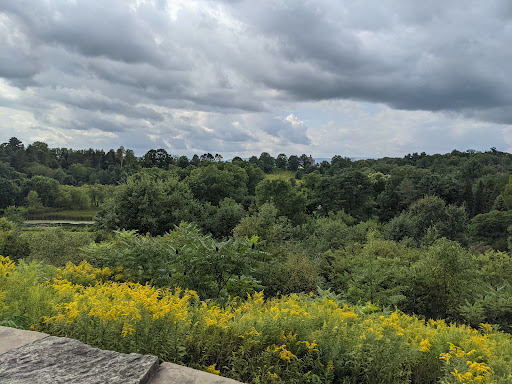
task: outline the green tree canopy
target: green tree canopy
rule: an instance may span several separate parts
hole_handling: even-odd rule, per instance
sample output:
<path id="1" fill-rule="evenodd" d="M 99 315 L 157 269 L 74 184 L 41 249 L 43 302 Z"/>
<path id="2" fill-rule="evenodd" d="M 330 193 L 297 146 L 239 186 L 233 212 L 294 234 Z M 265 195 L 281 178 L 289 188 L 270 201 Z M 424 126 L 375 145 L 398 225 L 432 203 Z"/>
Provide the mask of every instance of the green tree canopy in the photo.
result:
<path id="1" fill-rule="evenodd" d="M 182 221 L 194 221 L 198 207 L 187 185 L 179 181 L 177 177 L 170 177 L 164 180 L 158 179 L 145 172 L 140 172 L 128 178 L 127 183 L 117 188 L 112 198 L 106 201 L 96 219 L 100 228 L 111 230 L 116 229 L 135 229 L 142 233 L 162 234 L 170 230 Z"/>
<path id="2" fill-rule="evenodd" d="M 272 202 L 277 209 L 278 213 L 278 216 L 287 216 L 295 225 L 303 221 L 305 217 L 306 199 L 305 195 L 297 190 L 287 181 L 280 179 L 270 180 L 265 178 L 256 188 L 256 202 L 259 207 L 268 202 Z"/>

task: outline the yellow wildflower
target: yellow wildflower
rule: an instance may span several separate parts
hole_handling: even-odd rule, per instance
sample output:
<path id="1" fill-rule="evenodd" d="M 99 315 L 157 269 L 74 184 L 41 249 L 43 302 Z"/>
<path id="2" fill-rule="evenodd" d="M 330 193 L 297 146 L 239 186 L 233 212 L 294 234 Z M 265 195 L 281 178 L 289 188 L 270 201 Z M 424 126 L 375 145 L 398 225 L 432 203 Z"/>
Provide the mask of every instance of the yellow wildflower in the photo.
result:
<path id="1" fill-rule="evenodd" d="M 216 364 L 209 365 L 211 366 L 206 367 L 205 371 L 212 374 L 219 375 L 220 375 L 220 370 L 217 370 L 216 368 Z"/>
<path id="2" fill-rule="evenodd" d="M 420 347 L 421 345 L 420 351 L 425 352 L 429 352 L 430 350 L 431 345 L 428 339 L 422 339 L 421 343 L 420 341 Z"/>

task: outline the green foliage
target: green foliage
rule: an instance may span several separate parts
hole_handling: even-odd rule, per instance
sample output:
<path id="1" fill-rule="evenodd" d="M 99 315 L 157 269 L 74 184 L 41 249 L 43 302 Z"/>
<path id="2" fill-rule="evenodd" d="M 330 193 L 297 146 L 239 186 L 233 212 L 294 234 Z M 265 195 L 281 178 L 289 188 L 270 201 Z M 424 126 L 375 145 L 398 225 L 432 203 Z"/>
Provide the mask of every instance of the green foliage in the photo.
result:
<path id="1" fill-rule="evenodd" d="M 408 238 L 412 239 L 417 244 L 431 244 L 435 239 L 443 237 L 460 242 L 464 244 L 467 242 L 467 214 L 464 207 L 457 207 L 453 205 L 447 205 L 441 198 L 433 196 L 427 196 L 412 204 L 407 211 L 402 213 L 390 221 L 386 226 L 386 235 L 388 239 L 399 241 Z"/>
<path id="2" fill-rule="evenodd" d="M 305 224 L 301 226 L 299 230 L 294 231 L 294 240 L 299 243 L 299 247 L 314 257 L 329 250 L 336 250 L 357 243 L 365 243 L 369 232 L 375 232 L 380 230 L 379 225 L 373 221 L 361 222 L 357 224 L 355 219 L 343 211 L 339 211 L 335 214 L 331 213 L 326 217 L 316 217 Z"/>
<path id="3" fill-rule="evenodd" d="M 274 254 L 272 259 L 261 265 L 260 269 L 256 271 L 258 279 L 265 289 L 265 293 L 271 297 L 294 293 L 307 293 L 315 291 L 321 283 L 320 270 L 318 264 L 305 255 L 294 253 L 287 253 L 280 256 Z"/>
<path id="4" fill-rule="evenodd" d="M 321 206 L 325 212 L 344 210 L 347 213 L 360 220 L 365 220 L 372 217 L 374 208 L 373 187 L 368 177 L 359 171 L 349 169 L 328 178 L 324 178 L 320 184 L 318 194 Z"/>
<path id="5" fill-rule="evenodd" d="M 37 212 L 31 212 L 26 214 L 27 220 L 44 221 L 55 221 L 59 222 L 64 221 L 88 221 L 92 223 L 92 221 L 98 213 L 98 210 L 93 209 L 81 210 L 69 210 L 47 209 L 36 211 Z"/>
<path id="6" fill-rule="evenodd" d="M 102 185 L 97 183 L 92 185 L 85 185 L 80 188 L 87 193 L 89 198 L 90 202 L 93 207 L 98 207 L 105 202 L 105 200 L 113 194 L 116 188 L 115 186 L 109 185 Z"/>
<path id="7" fill-rule="evenodd" d="M 86 189 L 82 187 L 79 187 L 60 185 L 58 195 L 55 201 L 55 206 L 59 208 L 65 209 L 76 210 L 83 210 L 87 209 L 91 207 L 91 201 L 88 194 Z"/>
<path id="8" fill-rule="evenodd" d="M 0 254 L 3 255 L 9 256 L 11 259 L 16 260 L 24 258 L 28 256 L 30 252 L 28 243 L 21 237 L 21 230 L 19 224 L 10 221 L 5 218 L 0 218 Z"/>
<path id="9" fill-rule="evenodd" d="M 10 206 L 15 204 L 18 196 L 20 192 L 20 189 L 16 182 L 8 179 L 0 175 L 0 209 Z M 3 167 L 3 165 L 0 161 L 0 167 Z"/>
<path id="10" fill-rule="evenodd" d="M 238 239 L 245 238 L 250 238 L 256 235 L 265 241 L 266 244 L 271 245 L 276 245 L 290 239 L 293 231 L 293 227 L 289 219 L 283 216 L 278 216 L 279 212 L 273 203 L 264 203 L 258 210 L 256 213 L 251 216 L 247 216 L 241 219 L 239 224 L 234 228 L 233 233 L 234 237 Z"/>
<path id="11" fill-rule="evenodd" d="M 159 179 L 146 172 L 141 172 L 130 177 L 125 184 L 118 187 L 114 193 L 113 197 L 104 204 L 96 219 L 99 228 L 109 230 L 121 228 L 131 230 L 136 230 L 142 233 L 162 234 L 171 229 L 182 221 L 193 221 L 195 217 L 195 212 L 198 208 L 198 204 L 194 201 L 191 193 L 187 186 L 175 177 L 169 177 L 164 180 Z"/>
<path id="12" fill-rule="evenodd" d="M 492 211 L 488 213 L 480 214 L 471 219 L 469 226 L 470 237 L 472 242 L 481 242 L 490 246 L 497 250 L 506 251 L 508 248 L 507 240 L 508 234 L 507 230 L 512 223 L 512 210 L 507 211 Z"/>
<path id="13" fill-rule="evenodd" d="M 55 201 L 58 195 L 59 188 L 59 184 L 56 180 L 43 176 L 35 176 L 30 179 L 27 179 L 24 184 L 24 188 L 26 195 L 31 191 L 35 191 L 40 199 L 42 204 L 47 207 L 51 207 L 55 206 Z"/>
<path id="14" fill-rule="evenodd" d="M 275 159 L 268 153 L 266 152 L 262 152 L 259 158 L 259 164 L 261 169 L 267 174 L 271 172 L 275 165 Z"/>
<path id="15" fill-rule="evenodd" d="M 224 198 L 231 198 L 238 202 L 242 202 L 248 191 L 247 187 L 248 181 L 248 176 L 244 169 L 229 163 L 222 164 L 210 164 L 206 166 L 197 168 L 192 171 L 187 179 L 187 182 L 195 198 L 200 200 L 209 202 L 214 205 L 218 205 Z"/>
<path id="16" fill-rule="evenodd" d="M 142 236 L 132 231 L 117 231 L 110 241 L 98 244 L 93 244 L 83 250 L 86 258 L 97 266 L 115 268 L 122 267 L 125 280 L 149 283 L 159 286 L 179 286 L 197 291 L 203 298 L 216 297 L 226 297 L 230 295 L 238 295 L 253 291 L 259 286 L 251 275 L 258 262 L 264 255 L 260 252 L 253 249 L 253 244 L 248 240 L 240 239 L 221 242 L 215 240 L 210 236 L 202 235 L 196 227 L 190 224 L 182 224 L 173 231 L 160 237 Z"/>
<path id="17" fill-rule="evenodd" d="M 201 297 L 222 297 L 244 295 L 248 292 L 252 292 L 259 287 L 253 276 L 254 268 L 265 258 L 265 254 L 254 249 L 254 244 L 246 239 L 231 240 L 220 242 L 216 241 L 209 235 L 203 235 L 192 225 L 182 224 L 174 231 L 167 235 L 169 242 L 178 252 L 173 268 L 172 280 L 174 285 L 188 288 L 197 291 Z M 237 291 L 232 291 L 233 287 Z"/>
<path id="18" fill-rule="evenodd" d="M 38 193 L 36 191 L 30 190 L 26 198 L 26 203 L 29 211 L 35 211 L 39 210 L 43 208 L 43 205 L 40 198 L 39 197 Z"/>
<path id="19" fill-rule="evenodd" d="M 135 230 L 127 231 L 124 230 L 120 231 L 116 231 L 111 240 L 101 243 L 92 243 L 87 247 L 83 248 L 82 253 L 85 258 L 98 267 L 123 268 L 123 275 L 126 280 L 139 282 L 143 284 L 150 283 L 161 286 L 168 285 L 170 281 L 171 265 L 175 257 L 175 250 L 160 237 L 142 236 L 137 234 Z"/>
<path id="20" fill-rule="evenodd" d="M 502 192 L 503 201 L 505 206 L 508 210 L 512 209 L 512 174 L 509 178 L 509 181 L 505 187 L 503 194 Z"/>
<path id="21" fill-rule="evenodd" d="M 298 224 L 304 221 L 305 217 L 306 202 L 306 198 L 304 194 L 292 187 L 290 183 L 282 179 L 270 180 L 267 179 L 260 182 L 256 188 L 256 202 L 259 207 L 266 203 L 273 203 L 278 212 L 278 216 L 285 216 L 291 220 L 293 224 Z"/>
<path id="22" fill-rule="evenodd" d="M 40 231 L 26 232 L 22 234 L 23 239 L 29 244 L 30 252 L 30 260 L 35 260 L 42 261 L 55 266 L 63 266 L 69 261 L 78 263 L 84 258 L 80 256 L 80 249 L 90 244 L 93 239 L 93 234 L 85 231 L 73 232 L 67 231 L 60 226 L 55 228 L 44 228 Z"/>
<path id="23" fill-rule="evenodd" d="M 6 275 L 2 275 L 0 267 L 0 320 L 9 326 L 15 325 L 17 328 L 27 329 L 33 324 L 38 323 L 42 317 L 51 313 L 51 303 L 54 293 L 52 289 L 43 283 L 55 276 L 55 269 L 39 263 L 27 263 L 20 261 L 14 270 L 9 271 Z M 2 261 L 2 256 L 0 256 L 0 261 Z"/>
<path id="24" fill-rule="evenodd" d="M 372 237 L 366 245 L 355 244 L 349 247 L 335 251 L 329 250 L 324 256 L 322 267 L 327 286 L 350 302 L 354 303 L 370 301 L 383 306 L 392 307 L 396 306 L 401 307 L 407 299 L 410 276 L 410 265 L 418 257 L 416 252 L 390 241 L 380 240 Z"/>
<path id="25" fill-rule="evenodd" d="M 429 318 L 455 320 L 461 319 L 458 310 L 459 305 L 472 298 L 474 290 L 478 285 L 478 277 L 472 255 L 464 250 L 458 243 L 445 239 L 439 239 L 430 247 L 425 255 L 412 266 L 412 272 L 410 276 L 410 295 L 408 305 L 410 310 L 424 315 Z"/>
<path id="26" fill-rule="evenodd" d="M 26 209 L 22 207 L 10 206 L 6 208 L 5 209 L 3 215 L 7 220 L 13 222 L 16 226 L 20 227 L 23 223 L 25 219 L 25 216 L 27 213 Z"/>
<path id="27" fill-rule="evenodd" d="M 232 232 L 234 228 L 246 214 L 246 212 L 241 204 L 230 198 L 226 198 L 221 201 L 218 207 L 206 203 L 201 216 L 200 224 L 204 231 L 211 234 L 216 238 L 226 238 L 232 235 Z"/>

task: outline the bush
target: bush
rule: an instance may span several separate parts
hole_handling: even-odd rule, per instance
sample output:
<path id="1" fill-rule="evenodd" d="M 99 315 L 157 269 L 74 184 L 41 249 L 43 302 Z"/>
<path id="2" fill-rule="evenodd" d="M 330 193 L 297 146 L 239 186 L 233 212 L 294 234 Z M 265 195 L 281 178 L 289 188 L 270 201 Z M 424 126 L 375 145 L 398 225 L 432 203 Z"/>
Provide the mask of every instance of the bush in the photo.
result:
<path id="1" fill-rule="evenodd" d="M 202 235 L 195 225 L 183 223 L 173 231 L 164 235 L 155 237 L 138 235 L 135 231 L 117 231 L 111 241 L 98 244 L 92 244 L 84 250 L 85 257 L 95 265 L 101 267 L 123 267 L 125 278 L 129 281 L 139 282 L 143 284 L 149 283 L 158 286 L 179 286 L 197 291 L 202 298 L 218 298 L 243 292 L 242 284 L 248 292 L 253 292 L 258 286 L 252 275 L 252 270 L 265 255 L 253 248 L 254 242 L 244 239 L 217 241 L 208 235 Z"/>
<path id="2" fill-rule="evenodd" d="M 28 243 L 30 248 L 30 260 L 35 260 L 42 261 L 57 266 L 63 266 L 69 261 L 77 263 L 84 259 L 80 254 L 80 249 L 90 244 L 93 238 L 93 234 L 85 231 L 75 232 L 67 231 L 59 226 L 55 228 L 47 228 L 36 232 L 24 233 L 23 236 Z"/>

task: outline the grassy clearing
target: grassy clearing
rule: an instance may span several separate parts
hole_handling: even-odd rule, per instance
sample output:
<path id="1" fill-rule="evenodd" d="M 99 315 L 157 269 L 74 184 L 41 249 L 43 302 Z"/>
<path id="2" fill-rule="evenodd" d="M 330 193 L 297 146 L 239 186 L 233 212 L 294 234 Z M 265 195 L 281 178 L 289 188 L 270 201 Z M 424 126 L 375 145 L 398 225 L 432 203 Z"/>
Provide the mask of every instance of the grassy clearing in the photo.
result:
<path id="1" fill-rule="evenodd" d="M 266 174 L 266 178 L 271 180 L 282 179 L 287 181 L 295 176 L 295 172 L 288 170 L 280 170 L 276 169 L 270 174 Z"/>
<path id="2" fill-rule="evenodd" d="M 41 220 L 48 221 L 52 220 L 59 221 L 65 220 L 74 221 L 92 221 L 95 216 L 97 215 L 98 211 L 97 209 L 92 209 L 88 210 L 74 210 L 52 211 L 48 211 L 33 213 L 27 215 L 27 220 Z"/>

